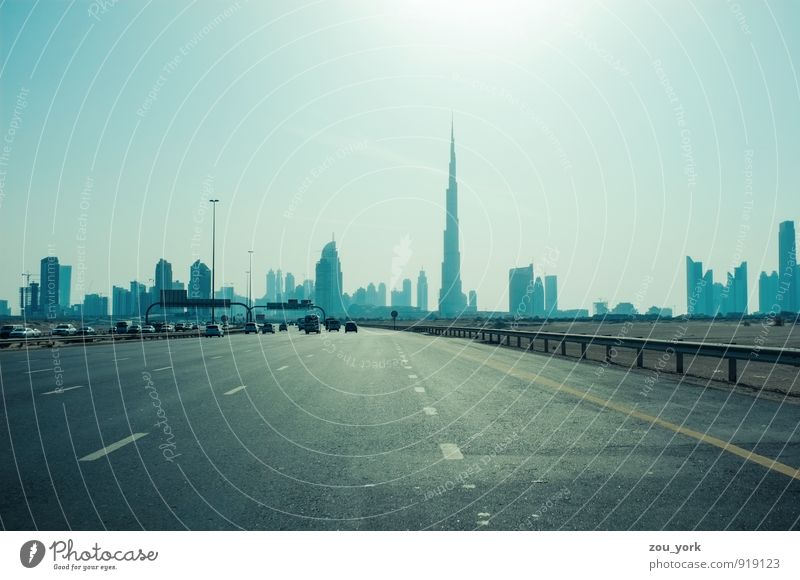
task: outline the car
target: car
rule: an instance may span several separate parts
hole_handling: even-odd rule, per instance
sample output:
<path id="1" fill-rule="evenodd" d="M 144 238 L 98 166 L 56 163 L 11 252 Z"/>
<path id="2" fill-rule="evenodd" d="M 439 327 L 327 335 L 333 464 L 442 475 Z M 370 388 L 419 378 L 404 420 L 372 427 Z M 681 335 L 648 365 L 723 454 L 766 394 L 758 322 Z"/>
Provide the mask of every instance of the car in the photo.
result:
<path id="1" fill-rule="evenodd" d="M 41 337 L 42 335 L 42 333 L 40 329 L 36 328 L 32 328 L 34 338 L 35 337 Z"/>
<path id="2" fill-rule="evenodd" d="M 131 321 L 124 320 L 120 321 L 117 321 L 114 328 L 114 334 L 124 334 L 128 332 L 131 325 L 132 325 Z"/>
<path id="3" fill-rule="evenodd" d="M 208 324 L 205 328 L 205 337 L 224 337 L 224 332 L 223 328 L 216 324 Z"/>
<path id="4" fill-rule="evenodd" d="M 326 319 L 325 324 L 326 330 L 331 331 L 339 331 L 341 326 L 340 321 L 334 318 Z"/>
<path id="5" fill-rule="evenodd" d="M 288 328 L 286 323 L 280 323 L 279 328 L 279 332 L 282 331 L 288 331 Z"/>
<path id="6" fill-rule="evenodd" d="M 188 328 L 186 324 L 180 322 L 175 324 L 175 326 L 174 330 L 177 332 L 181 332 L 187 329 Z"/>
<path id="7" fill-rule="evenodd" d="M 55 336 L 72 336 L 77 334 L 77 330 L 72 324 L 62 323 L 64 324 L 59 324 L 53 329 L 52 334 Z"/>
<path id="8" fill-rule="evenodd" d="M 296 322 L 297 327 L 299 331 L 303 331 L 304 330 L 305 322 L 304 318 L 299 318 Z"/>
<path id="9" fill-rule="evenodd" d="M 143 333 L 156 333 L 157 331 L 155 327 L 155 326 L 147 324 L 148 325 L 143 325 L 140 332 Z"/>
<path id="10" fill-rule="evenodd" d="M 142 326 L 138 324 L 131 324 L 127 327 L 126 334 L 140 334 L 142 331 Z"/>
<path id="11" fill-rule="evenodd" d="M 247 322 L 244 328 L 244 334 L 248 334 L 252 332 L 258 334 L 259 330 L 259 326 L 257 323 L 253 322 Z"/>
<path id="12" fill-rule="evenodd" d="M 11 332 L 19 328 L 25 328 L 20 325 L 3 325 L 0 329 L 0 338 L 6 339 L 10 337 Z"/>
<path id="13" fill-rule="evenodd" d="M 308 334 L 313 332 L 318 334 L 321 333 L 320 327 L 319 316 L 312 314 L 306 316 L 304 320 L 304 329 L 307 335 Z"/>
<path id="14" fill-rule="evenodd" d="M 274 326 L 273 324 L 269 323 L 265 323 L 262 327 L 262 333 L 270 333 L 274 334 L 275 333 Z"/>
<path id="15" fill-rule="evenodd" d="M 23 338 L 25 339 L 30 338 L 34 338 L 34 331 L 32 328 L 19 326 L 11 331 L 9 338 Z"/>
<path id="16" fill-rule="evenodd" d="M 86 336 L 87 335 L 96 335 L 97 333 L 95 329 L 93 327 L 89 326 L 83 326 L 78 329 L 77 334 Z"/>
<path id="17" fill-rule="evenodd" d="M 194 323 L 191 326 L 191 330 L 198 330 L 199 328 L 198 324 Z"/>
<path id="18" fill-rule="evenodd" d="M 173 324 L 169 323 L 165 323 L 167 324 L 163 324 L 160 330 L 160 332 L 175 332 L 176 328 Z"/>
<path id="19" fill-rule="evenodd" d="M 358 332 L 358 328 L 355 322 L 351 321 L 347 321 L 345 325 L 345 333 L 352 332 Z"/>

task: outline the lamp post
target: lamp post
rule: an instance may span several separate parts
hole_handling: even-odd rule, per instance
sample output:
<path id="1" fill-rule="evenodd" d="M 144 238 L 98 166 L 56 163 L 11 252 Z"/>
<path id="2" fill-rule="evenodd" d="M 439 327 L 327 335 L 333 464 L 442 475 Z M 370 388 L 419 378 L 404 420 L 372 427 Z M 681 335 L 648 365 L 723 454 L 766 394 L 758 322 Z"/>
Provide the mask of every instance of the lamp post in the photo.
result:
<path id="1" fill-rule="evenodd" d="M 252 258 L 254 251 L 249 249 L 249 259 L 248 282 L 248 311 L 247 316 L 248 322 L 252 320 L 251 318 L 252 298 Z"/>
<path id="2" fill-rule="evenodd" d="M 212 205 L 213 210 L 212 214 L 212 277 L 211 300 L 212 298 L 211 313 L 211 323 L 215 324 L 215 221 L 216 205 L 219 201 L 219 199 L 210 199 L 209 201 Z"/>

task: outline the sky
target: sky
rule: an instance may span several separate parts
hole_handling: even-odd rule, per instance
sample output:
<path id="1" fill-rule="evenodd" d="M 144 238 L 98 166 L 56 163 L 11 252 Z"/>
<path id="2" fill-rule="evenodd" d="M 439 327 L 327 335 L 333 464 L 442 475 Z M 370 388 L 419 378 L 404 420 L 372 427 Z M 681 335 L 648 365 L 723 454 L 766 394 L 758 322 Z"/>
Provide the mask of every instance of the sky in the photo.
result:
<path id="1" fill-rule="evenodd" d="M 136 279 L 148 283 L 159 257 L 172 261 L 175 278 L 186 281 L 193 260 L 211 261 L 211 198 L 217 198 L 217 283 L 231 283 L 244 295 L 251 249 L 253 253 L 253 295 L 263 296 L 268 268 L 311 278 L 322 247 L 334 237 L 339 248 L 345 292 L 380 281 L 392 284 L 426 269 L 433 305 L 439 289 L 451 117 L 454 122 L 458 168 L 463 288 L 477 291 L 480 310 L 508 310 L 508 269 L 533 263 L 536 274 L 559 275 L 559 308 L 589 308 L 597 299 L 685 309 L 685 256 L 690 255 L 714 270 L 717 282 L 742 259 L 749 263 L 750 310 L 756 310 L 758 272 L 776 270 L 778 222 L 800 219 L 800 84 L 795 61 L 800 53 L 800 4 L 789 0 L 762 2 L 616 0 L 559 2 L 502 0 L 185 1 L 3 1 L 0 5 L 0 222 L 4 251 L 0 256 L 0 296 L 16 307 L 22 271 L 38 272 L 40 259 L 51 252 L 73 267 L 73 301 L 85 292 L 111 295 L 111 287 Z"/>

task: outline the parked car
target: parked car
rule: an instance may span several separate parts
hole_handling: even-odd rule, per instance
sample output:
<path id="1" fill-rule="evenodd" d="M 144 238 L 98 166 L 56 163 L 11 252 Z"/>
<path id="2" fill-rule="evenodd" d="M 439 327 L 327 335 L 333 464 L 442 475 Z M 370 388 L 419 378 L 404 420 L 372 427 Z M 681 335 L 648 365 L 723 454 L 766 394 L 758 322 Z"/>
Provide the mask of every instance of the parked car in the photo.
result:
<path id="1" fill-rule="evenodd" d="M 288 328 L 286 323 L 280 323 L 279 328 L 279 332 L 282 331 L 288 331 Z"/>
<path id="2" fill-rule="evenodd" d="M 32 328 L 34 335 L 34 337 L 41 337 L 42 333 L 40 329 L 36 328 Z"/>
<path id="3" fill-rule="evenodd" d="M 253 322 L 247 322 L 244 328 L 244 334 L 248 334 L 252 332 L 258 334 L 259 330 L 259 326 L 257 323 Z"/>
<path id="4" fill-rule="evenodd" d="M 130 324 L 127 328 L 126 333 L 129 334 L 140 334 L 142 331 L 142 326 L 138 324 Z"/>
<path id="5" fill-rule="evenodd" d="M 327 318 L 325 324 L 326 330 L 331 331 L 339 331 L 341 326 L 340 320 L 333 318 Z"/>
<path id="6" fill-rule="evenodd" d="M 21 327 L 21 326 L 14 329 L 10 332 L 10 338 L 21 338 L 25 339 L 30 338 L 34 338 L 34 332 L 32 328 L 26 327 Z"/>
<path id="7" fill-rule="evenodd" d="M 187 325 L 183 323 L 180 322 L 175 324 L 174 330 L 177 332 L 181 332 L 187 329 Z"/>
<path id="8" fill-rule="evenodd" d="M 156 333 L 157 331 L 154 325 L 143 325 L 141 328 L 141 333 Z"/>
<path id="9" fill-rule="evenodd" d="M 358 328 L 355 322 L 351 321 L 347 321 L 345 325 L 345 333 L 352 332 L 358 332 Z"/>
<path id="10" fill-rule="evenodd" d="M 158 331 L 163 332 L 175 332 L 176 328 L 173 324 L 169 323 L 167 323 L 162 325 L 161 329 Z"/>
<path id="11" fill-rule="evenodd" d="M 87 335 L 96 335 L 97 333 L 95 329 L 93 327 L 89 326 L 83 326 L 78 329 L 77 334 L 86 336 Z"/>
<path id="12" fill-rule="evenodd" d="M 275 333 L 274 326 L 273 324 L 269 323 L 265 323 L 262 327 L 262 333 L 270 333 L 274 334 Z"/>
<path id="13" fill-rule="evenodd" d="M 0 329 L 0 338 L 6 339 L 9 338 L 12 331 L 19 328 L 25 328 L 20 325 L 3 325 Z"/>
<path id="14" fill-rule="evenodd" d="M 215 324 L 208 324 L 205 328 L 205 337 L 224 337 L 224 331 L 219 325 Z"/>
<path id="15" fill-rule="evenodd" d="M 72 336 L 77 334 L 77 329 L 71 324 L 59 324 L 53 329 L 52 334 L 55 336 Z"/>

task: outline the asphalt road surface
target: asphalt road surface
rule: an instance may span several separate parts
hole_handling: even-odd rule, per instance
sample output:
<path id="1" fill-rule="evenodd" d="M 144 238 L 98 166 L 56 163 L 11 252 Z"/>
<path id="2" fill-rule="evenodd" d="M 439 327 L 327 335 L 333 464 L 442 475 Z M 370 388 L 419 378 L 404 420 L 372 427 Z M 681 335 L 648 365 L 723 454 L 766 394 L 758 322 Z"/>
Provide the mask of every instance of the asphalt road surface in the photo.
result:
<path id="1" fill-rule="evenodd" d="M 653 373 L 615 368 L 456 339 L 361 328 L 358 334 L 339 332 L 305 336 L 293 328 L 287 333 L 81 346 L 0 353 L 0 522 L 4 529 L 155 529 L 486 530 L 703 529 L 797 529 L 800 525 L 800 405 L 685 382 L 672 375 L 648 382 Z"/>

